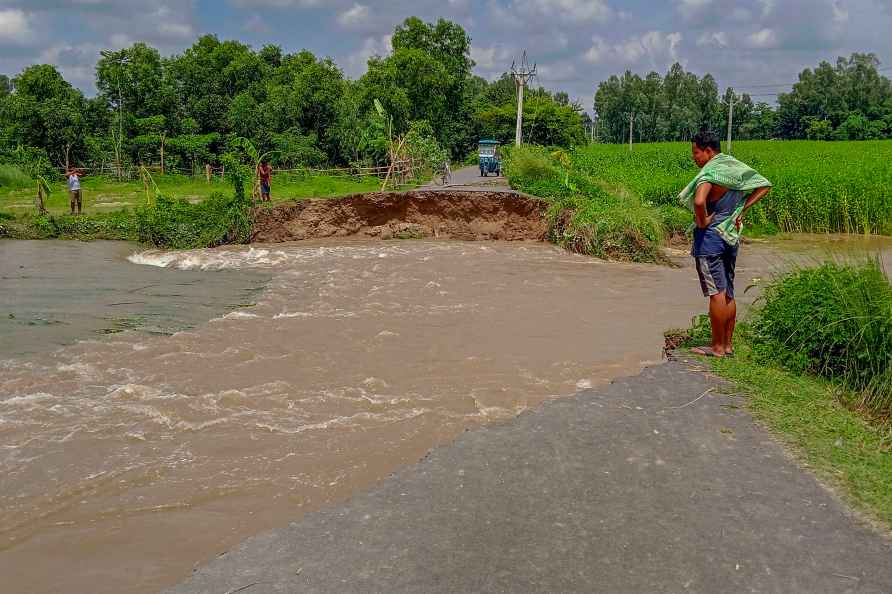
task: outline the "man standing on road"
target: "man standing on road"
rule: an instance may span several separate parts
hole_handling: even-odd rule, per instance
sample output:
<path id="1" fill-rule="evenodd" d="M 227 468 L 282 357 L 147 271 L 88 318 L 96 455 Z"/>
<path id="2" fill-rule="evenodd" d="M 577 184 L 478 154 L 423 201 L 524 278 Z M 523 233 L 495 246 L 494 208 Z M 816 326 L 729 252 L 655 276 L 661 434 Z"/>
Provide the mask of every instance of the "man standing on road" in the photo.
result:
<path id="1" fill-rule="evenodd" d="M 267 202 L 271 201 L 271 180 L 272 168 L 266 160 L 262 160 L 258 168 L 258 174 L 260 182 L 261 192 L 261 202 Z"/>
<path id="2" fill-rule="evenodd" d="M 66 173 L 68 181 L 68 185 L 70 200 L 71 215 L 80 215 L 82 211 L 82 194 L 80 182 L 80 177 L 83 175 L 75 168 L 70 168 Z"/>
<path id="3" fill-rule="evenodd" d="M 693 353 L 706 356 L 719 357 L 733 355 L 733 339 L 737 310 L 734 291 L 734 281 L 739 242 L 745 213 L 769 193 L 772 184 L 748 166 L 721 152 L 720 140 L 714 132 L 703 131 L 694 136 L 692 143 L 692 156 L 701 171 L 678 197 L 694 213 L 695 223 L 692 253 L 704 296 L 709 298 L 709 313 L 712 337 L 711 345 L 692 349 Z"/>

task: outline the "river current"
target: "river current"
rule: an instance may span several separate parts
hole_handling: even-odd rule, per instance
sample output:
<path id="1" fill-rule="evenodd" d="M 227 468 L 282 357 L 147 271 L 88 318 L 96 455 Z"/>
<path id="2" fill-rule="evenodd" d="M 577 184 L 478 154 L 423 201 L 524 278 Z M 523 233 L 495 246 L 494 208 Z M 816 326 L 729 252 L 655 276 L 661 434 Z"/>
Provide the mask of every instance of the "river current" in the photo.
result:
<path id="1" fill-rule="evenodd" d="M 470 428 L 511 418 L 546 401 L 598 385 L 660 361 L 663 329 L 685 326 L 706 307 L 692 269 L 609 263 L 568 253 L 548 244 L 403 241 L 281 244 L 172 253 L 143 251 L 126 244 L 33 243 L 0 241 L 0 530 L 0 573 L 9 592 L 150 593 L 187 576 L 190 570 L 246 538 L 364 489 Z M 889 242 L 859 243 L 799 239 L 744 247 L 739 273 L 743 302 L 755 295 L 742 288 L 795 260 L 812 259 L 818 241 L 835 251 L 892 253 Z"/>

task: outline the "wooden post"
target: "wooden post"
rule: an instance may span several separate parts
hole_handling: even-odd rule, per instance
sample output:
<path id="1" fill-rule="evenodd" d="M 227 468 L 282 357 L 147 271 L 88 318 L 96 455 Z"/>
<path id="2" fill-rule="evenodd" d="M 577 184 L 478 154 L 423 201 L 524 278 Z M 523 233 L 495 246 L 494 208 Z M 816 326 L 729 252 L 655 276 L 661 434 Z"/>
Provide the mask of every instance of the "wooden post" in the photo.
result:
<path id="1" fill-rule="evenodd" d="M 161 141 L 160 146 L 161 175 L 164 176 L 165 174 L 165 155 L 164 151 L 165 147 L 165 133 L 161 133 L 160 137 Z"/>
<path id="2" fill-rule="evenodd" d="M 206 164 L 205 171 L 206 180 L 209 185 L 211 181 L 212 170 L 210 164 Z"/>

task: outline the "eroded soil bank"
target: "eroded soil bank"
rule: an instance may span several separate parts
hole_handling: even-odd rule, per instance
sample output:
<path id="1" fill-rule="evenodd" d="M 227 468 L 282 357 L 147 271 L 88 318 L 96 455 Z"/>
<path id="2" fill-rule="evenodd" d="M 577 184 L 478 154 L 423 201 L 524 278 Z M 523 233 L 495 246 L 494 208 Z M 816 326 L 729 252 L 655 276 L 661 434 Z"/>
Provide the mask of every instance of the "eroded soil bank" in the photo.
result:
<path id="1" fill-rule="evenodd" d="M 434 238 L 468 240 L 543 241 L 549 229 L 544 217 L 547 204 L 543 201 L 510 192 L 479 192 L 442 190 L 437 192 L 414 191 L 362 194 L 331 200 L 294 201 L 259 211 L 256 220 L 254 241 L 267 243 L 352 236 L 382 238 Z"/>

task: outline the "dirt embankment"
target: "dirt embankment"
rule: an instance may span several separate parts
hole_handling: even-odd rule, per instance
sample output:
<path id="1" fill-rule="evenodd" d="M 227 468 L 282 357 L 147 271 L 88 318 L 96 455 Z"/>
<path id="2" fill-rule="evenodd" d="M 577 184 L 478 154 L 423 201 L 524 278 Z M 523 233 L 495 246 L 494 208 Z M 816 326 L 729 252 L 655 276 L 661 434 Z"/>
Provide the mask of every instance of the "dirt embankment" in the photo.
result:
<path id="1" fill-rule="evenodd" d="M 338 199 L 295 201 L 260 210 L 256 215 L 254 242 L 279 242 L 336 237 L 359 236 L 387 239 L 396 238 L 436 238 L 470 240 L 545 240 L 549 226 L 544 217 L 547 204 L 543 201 L 507 192 L 471 192 L 451 191 L 423 192 L 416 191 L 403 193 L 392 192 L 361 194 Z"/>

